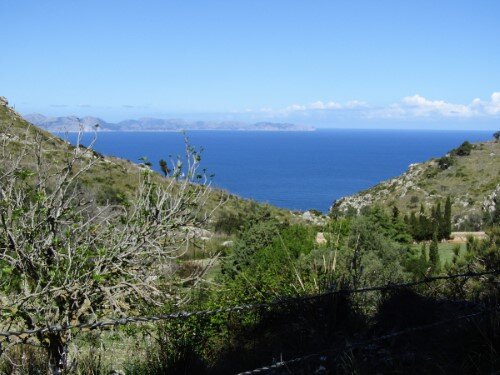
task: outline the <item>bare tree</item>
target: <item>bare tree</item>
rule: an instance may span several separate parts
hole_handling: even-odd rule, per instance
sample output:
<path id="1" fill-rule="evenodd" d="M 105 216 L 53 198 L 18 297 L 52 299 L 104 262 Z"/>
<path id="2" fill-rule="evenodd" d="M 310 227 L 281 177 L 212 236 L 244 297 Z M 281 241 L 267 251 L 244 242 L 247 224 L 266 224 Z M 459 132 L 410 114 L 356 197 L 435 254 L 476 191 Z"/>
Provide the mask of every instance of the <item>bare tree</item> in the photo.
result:
<path id="1" fill-rule="evenodd" d="M 148 168 L 136 169 L 142 175 L 134 196 L 122 204 L 99 206 L 80 185 L 81 177 L 105 161 L 95 156 L 91 147 L 80 147 L 79 136 L 77 146 L 68 150 L 63 165 L 45 160 L 48 151 L 44 147 L 44 136 L 29 128 L 24 138 L 9 137 L 6 130 L 2 136 L 0 178 L 0 330 L 43 328 L 50 325 L 66 325 L 97 320 L 107 316 L 123 316 L 140 304 L 159 305 L 176 297 L 173 288 L 176 279 L 172 265 L 174 260 L 183 254 L 193 237 L 193 228 L 202 227 L 211 213 L 203 209 L 210 192 L 208 180 L 197 172 L 200 160 L 199 154 L 186 143 L 186 157 L 172 160 L 172 178 L 161 178 Z M 63 374 L 68 368 L 68 346 L 76 332 L 69 331 L 39 333 L 32 342 L 46 348 L 49 359 L 49 366 L 51 374 Z M 15 155 L 10 152 L 14 149 L 20 150 Z"/>

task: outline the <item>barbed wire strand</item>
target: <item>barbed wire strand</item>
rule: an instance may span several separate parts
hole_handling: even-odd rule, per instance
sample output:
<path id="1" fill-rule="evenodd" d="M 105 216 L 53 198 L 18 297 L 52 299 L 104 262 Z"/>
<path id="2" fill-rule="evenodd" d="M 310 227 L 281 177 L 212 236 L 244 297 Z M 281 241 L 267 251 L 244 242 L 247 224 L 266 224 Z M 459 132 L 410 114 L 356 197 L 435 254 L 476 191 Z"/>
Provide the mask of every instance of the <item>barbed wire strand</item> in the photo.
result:
<path id="1" fill-rule="evenodd" d="M 223 307 L 215 309 L 192 311 L 181 311 L 173 313 L 147 316 L 136 316 L 124 317 L 103 321 L 63 325 L 55 325 L 31 329 L 15 331 L 0 332 L 0 337 L 6 338 L 27 336 L 66 331 L 74 329 L 83 330 L 91 330 L 109 327 L 124 325 L 132 323 L 142 323 L 184 319 L 195 316 L 196 317 L 207 316 L 226 313 L 247 311 L 287 305 L 319 299 L 329 296 L 342 294 L 345 295 L 378 291 L 384 291 L 410 287 L 429 283 L 441 280 L 446 280 L 460 278 L 471 278 L 499 274 L 500 270 L 494 270 L 476 273 L 471 272 L 449 275 L 444 275 L 425 278 L 418 281 L 396 284 L 387 284 L 382 286 L 368 287 L 356 289 L 342 289 L 330 291 L 320 294 L 291 298 L 277 300 L 273 301 L 254 304 L 250 303 L 229 307 Z"/>
<path id="2" fill-rule="evenodd" d="M 453 323 L 464 320 L 470 320 L 477 317 L 499 311 L 497 307 L 479 312 L 441 320 L 437 322 L 410 328 L 377 337 L 372 339 L 349 344 L 340 349 L 332 350 L 325 350 L 321 352 L 310 354 L 285 361 L 281 361 L 274 364 L 239 373 L 236 375 L 248 375 L 259 374 L 296 364 L 300 362 L 304 362 L 317 357 L 322 358 L 329 354 L 330 355 L 337 355 L 343 352 L 357 348 L 364 347 L 404 335 L 437 327 L 449 323 Z"/>

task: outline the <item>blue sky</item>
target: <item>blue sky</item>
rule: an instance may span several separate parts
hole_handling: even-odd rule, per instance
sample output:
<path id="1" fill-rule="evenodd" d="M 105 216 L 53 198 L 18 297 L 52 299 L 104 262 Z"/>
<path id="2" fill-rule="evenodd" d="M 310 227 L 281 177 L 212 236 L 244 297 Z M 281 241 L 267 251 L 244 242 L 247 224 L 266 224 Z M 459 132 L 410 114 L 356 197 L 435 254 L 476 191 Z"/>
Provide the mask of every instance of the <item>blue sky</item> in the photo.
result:
<path id="1" fill-rule="evenodd" d="M 2 49 L 0 55 L 0 95 L 6 96 L 21 113 L 39 112 L 48 115 L 94 115 L 112 121 L 145 116 L 254 121 L 285 121 L 324 127 L 368 127 L 496 129 L 500 121 L 500 1 L 423 0 L 413 1 L 333 1 L 256 0 L 246 1 L 188 1 L 2 0 L 0 4 L 0 24 L 2 28 Z"/>

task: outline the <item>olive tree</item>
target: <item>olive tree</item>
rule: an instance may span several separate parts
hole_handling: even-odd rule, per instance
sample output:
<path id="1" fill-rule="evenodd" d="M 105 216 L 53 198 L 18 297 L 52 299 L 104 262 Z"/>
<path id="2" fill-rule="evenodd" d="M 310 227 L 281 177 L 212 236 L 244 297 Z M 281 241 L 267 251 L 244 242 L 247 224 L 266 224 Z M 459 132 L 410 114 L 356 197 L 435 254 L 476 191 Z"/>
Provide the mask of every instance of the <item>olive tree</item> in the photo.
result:
<path id="1" fill-rule="evenodd" d="M 141 305 L 159 305 L 176 297 L 173 287 L 176 280 L 174 266 L 175 260 L 181 256 L 195 235 L 197 228 L 201 228 L 212 213 L 203 209 L 210 191 L 207 179 L 198 173 L 200 158 L 198 153 L 187 144 L 185 157 L 172 160 L 172 175 L 165 179 L 146 168 L 133 167 L 140 176 L 133 196 L 122 203 L 98 205 L 81 183 L 81 177 L 90 173 L 102 163 L 110 162 L 95 155 L 90 147 L 66 146 L 67 152 L 63 163 L 48 161 L 44 134 L 29 128 L 24 137 L 8 137 L 8 130 L 2 129 L 0 180 L 0 331 L 20 329 L 36 329 L 54 325 L 61 326 L 126 315 Z M 68 345 L 78 332 L 69 330 L 62 332 L 43 332 L 27 340 L 47 349 L 51 374 L 62 374 L 69 368 Z"/>

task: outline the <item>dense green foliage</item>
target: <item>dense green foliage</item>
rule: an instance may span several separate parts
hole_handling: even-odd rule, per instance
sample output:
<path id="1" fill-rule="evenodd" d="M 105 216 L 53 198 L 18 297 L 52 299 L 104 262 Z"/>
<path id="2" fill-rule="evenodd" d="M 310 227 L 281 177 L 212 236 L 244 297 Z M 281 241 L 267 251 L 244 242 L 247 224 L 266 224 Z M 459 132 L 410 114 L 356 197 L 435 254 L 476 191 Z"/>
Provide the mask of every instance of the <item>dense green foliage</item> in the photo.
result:
<path id="1" fill-rule="evenodd" d="M 407 225 L 401 219 L 398 211 L 392 210 L 390 215 L 380 208 L 375 207 L 358 216 L 330 220 L 322 229 L 310 225 L 281 223 L 269 216 L 248 223 L 239 230 L 227 255 L 222 261 L 221 272 L 215 279 L 220 288 L 211 288 L 201 295 L 196 295 L 196 308 L 217 308 L 257 302 L 274 301 L 291 296 L 315 294 L 335 289 L 364 287 L 419 279 L 448 272 L 483 271 L 500 267 L 498 227 L 490 230 L 488 240 L 482 241 L 470 239 L 463 255 L 458 247 L 451 263 L 442 264 L 437 231 L 428 246 L 423 241 L 418 251 L 413 250 Z M 194 319 L 182 324 L 168 325 L 163 332 L 162 353 L 180 353 L 180 357 L 167 356 L 160 363 L 169 363 L 168 368 L 183 369 L 205 373 L 230 373 L 270 363 L 268 352 L 301 353 L 311 351 L 319 342 L 323 346 L 333 342 L 331 336 L 325 342 L 318 329 L 341 335 L 349 335 L 334 324 L 319 328 L 312 322 L 330 322 L 322 310 L 330 302 L 323 301 L 320 306 L 313 304 L 314 314 L 301 305 L 268 313 L 264 311 L 252 311 L 238 314 L 238 318 L 230 314 L 221 314 L 208 319 Z M 435 294 L 424 297 L 419 294 L 392 295 L 388 300 L 379 294 L 352 296 L 349 303 L 357 311 L 365 311 L 368 322 L 376 311 L 376 324 L 391 327 L 400 319 L 407 326 L 432 323 L 437 320 L 449 317 L 451 307 L 442 308 L 442 303 L 433 300 Z M 465 283 L 433 284 L 434 294 L 439 288 L 441 296 L 489 300 L 498 293 L 493 286 L 474 280 Z M 356 320 L 356 330 L 367 329 L 353 310 L 342 310 L 350 317 L 348 327 Z M 444 210 L 438 205 L 432 210 L 435 217 L 441 212 L 443 217 L 448 216 L 451 202 L 447 200 Z M 317 245 L 314 240 L 318 229 L 327 234 L 328 244 Z M 244 355 L 244 362 L 234 360 L 234 354 Z M 444 345 L 433 349 L 435 353 L 440 349 L 451 355 Z M 418 356 L 423 355 L 422 348 L 412 347 Z M 339 368 L 340 373 L 350 373 L 348 366 Z M 430 367 L 422 360 L 416 366 Z M 408 316 L 414 316 L 414 321 L 408 321 Z M 247 346 L 250 339 L 254 346 Z M 314 339 L 308 342 L 309 334 Z M 301 335 L 294 333 L 297 328 Z"/>
<path id="2" fill-rule="evenodd" d="M 441 262 L 437 231 L 428 247 L 424 241 L 416 251 L 413 247 L 410 226 L 405 223 L 398 210 L 393 209 L 388 213 L 378 206 L 365 210 L 362 215 L 345 218 L 331 219 L 322 227 L 277 220 L 264 206 L 244 213 L 245 220 L 237 228 L 230 228 L 232 243 L 221 260 L 220 271 L 214 275 L 210 284 L 202 288 L 192 290 L 190 308 L 198 310 L 224 308 L 243 304 L 276 301 L 284 298 L 315 294 L 337 289 L 359 288 L 420 279 L 424 277 L 449 272 L 482 271 L 500 268 L 499 246 L 500 239 L 498 227 L 490 228 L 488 240 L 482 241 L 470 239 L 463 254 L 458 246 L 451 262 L 445 264 Z M 343 346 L 342 338 L 367 331 L 370 326 L 378 332 L 394 329 L 394 324 L 404 324 L 400 327 L 431 323 L 447 317 L 454 305 L 445 308 L 433 299 L 437 289 L 442 297 L 489 301 L 497 294 L 493 284 L 485 284 L 478 279 L 465 283 L 433 284 L 433 292 L 427 296 L 416 294 L 383 294 L 377 293 L 354 295 L 347 300 L 319 299 L 309 305 L 298 304 L 274 309 L 251 310 L 235 313 L 221 313 L 204 317 L 193 317 L 157 325 L 146 329 L 131 329 L 127 335 L 155 338 L 146 349 L 147 356 L 130 358 L 124 366 L 127 372 L 151 374 L 172 373 L 232 373 L 271 363 L 270 353 L 283 353 L 289 358 L 331 346 Z M 443 211 L 439 204 L 431 210 L 431 218 L 448 217 L 451 203 L 448 199 Z M 353 369 L 347 364 L 341 366 L 336 362 L 327 365 L 343 373 L 349 373 Z M 327 238 L 327 244 L 316 244 L 315 239 L 317 231 L 322 231 Z M 166 305 L 150 311 L 154 313 L 173 311 L 174 305 Z M 416 356 L 424 356 L 425 351 L 417 344 L 411 344 Z M 433 369 L 422 359 L 415 366 L 425 369 Z M 447 356 L 451 353 L 443 344 L 432 352 L 440 350 Z M 400 370 L 408 369 L 404 363 L 399 363 Z M 375 358 L 372 363 L 382 366 Z M 414 316 L 413 320 L 408 321 L 408 316 Z M 466 360 L 462 366 L 470 366 Z"/>
<path id="3" fill-rule="evenodd" d="M 430 203 L 413 191 L 406 195 L 409 205 L 392 202 L 379 206 L 375 205 L 342 217 L 321 217 L 316 211 L 314 224 L 300 219 L 298 215 L 271 207 L 230 197 L 209 223 L 210 233 L 205 239 L 189 243 L 183 256 L 174 262 L 154 263 L 183 281 L 161 289 L 170 295 L 157 305 L 119 305 L 121 315 L 168 313 L 180 309 L 194 310 L 221 309 L 218 313 L 168 321 L 160 324 L 130 325 L 94 335 L 82 335 L 75 343 L 81 352 L 73 363 L 81 374 L 109 373 L 113 369 L 122 369 L 132 374 L 199 373 L 235 373 L 286 359 L 343 347 L 346 342 L 368 339 L 423 324 L 429 324 L 466 312 L 475 312 L 477 306 L 496 305 L 498 300 L 498 281 L 493 276 L 478 279 L 445 281 L 397 292 L 374 292 L 346 295 L 344 290 L 417 280 L 433 275 L 494 270 L 500 268 L 500 251 L 499 208 L 485 216 L 488 236 L 484 241 L 470 238 L 462 248 L 458 245 L 444 254 L 442 240 L 448 238 L 451 232 L 452 200 L 456 203 L 456 196 L 444 193 Z M 498 318 L 461 325 L 459 331 L 436 329 L 421 335 L 363 348 L 302 370 L 303 373 L 313 373 L 326 366 L 331 373 L 447 373 L 492 372 L 498 368 L 498 359 L 490 353 L 498 353 Z M 137 184 L 126 169 L 137 168 L 117 159 L 112 163 L 96 155 L 96 165 L 83 180 L 84 187 L 101 192 L 96 199 L 98 204 L 110 203 L 124 205 Z M 477 164 L 475 156 L 480 150 L 466 142 L 446 157 L 424 171 L 429 179 L 450 174 L 462 180 L 464 163 Z M 11 357 L 30 366 L 32 373 L 45 373 L 46 356 L 40 348 L 21 345 L 12 349 Z M 225 311 L 228 307 L 278 301 L 290 303 L 233 312 Z M 103 285 L 115 280 L 100 272 L 91 278 L 95 285 Z M 11 373 L 19 369 L 7 361 L 0 361 L 0 372 Z M 0 281 L 12 278 L 13 270 L 0 264 Z M 207 267 L 205 279 L 193 281 L 192 272 Z M 83 261 L 76 271 L 84 272 L 95 263 L 95 255 L 90 262 Z M 336 290 L 341 292 L 334 297 L 330 295 L 310 299 L 306 297 Z M 172 175 L 166 162 L 160 162 L 163 175 Z M 55 140 L 53 146 L 67 152 L 67 146 Z M 164 178 L 151 174 L 152 182 L 161 184 Z M 112 246 L 105 245 L 100 251 L 107 254 Z M 300 304 L 287 299 L 305 297 Z M 81 285 L 74 285 L 75 296 L 82 289 Z M 155 210 L 145 209 L 143 214 L 153 214 Z M 0 309 L 4 315 L 8 308 L 2 305 Z M 325 240 L 316 241 L 320 232 Z M 146 281 L 154 283 L 156 279 L 147 277 Z M 457 348 L 456 342 L 467 343 Z M 421 203 L 420 213 L 415 211 Z"/>
<path id="4" fill-rule="evenodd" d="M 431 240 L 435 234 L 438 240 L 447 239 L 450 237 L 451 231 L 451 200 L 449 196 L 445 202 L 444 212 L 441 208 L 441 203 L 439 202 L 431 208 L 431 212 L 430 215 L 425 213 L 425 208 L 422 204 L 417 216 L 414 211 L 409 215 L 405 216 L 404 221 L 408 226 L 412 236 L 416 241 Z"/>
<path id="5" fill-rule="evenodd" d="M 473 146 L 470 142 L 466 141 L 465 141 L 457 148 L 451 151 L 452 156 L 453 155 L 460 156 L 469 156 L 473 148 Z"/>

